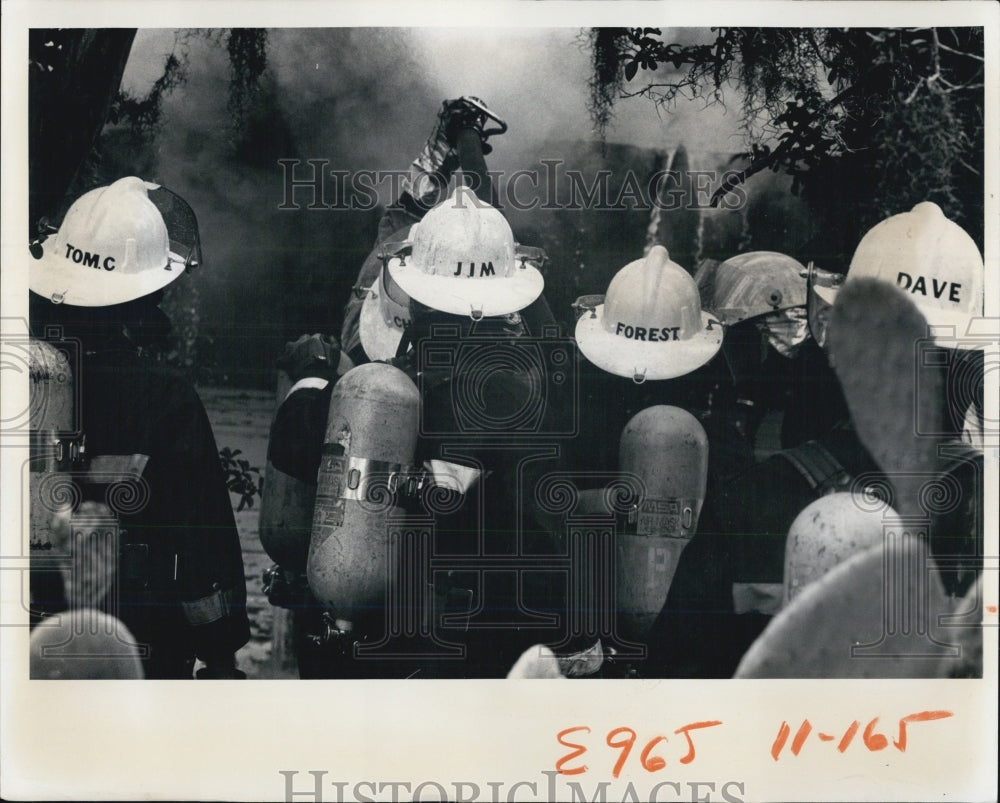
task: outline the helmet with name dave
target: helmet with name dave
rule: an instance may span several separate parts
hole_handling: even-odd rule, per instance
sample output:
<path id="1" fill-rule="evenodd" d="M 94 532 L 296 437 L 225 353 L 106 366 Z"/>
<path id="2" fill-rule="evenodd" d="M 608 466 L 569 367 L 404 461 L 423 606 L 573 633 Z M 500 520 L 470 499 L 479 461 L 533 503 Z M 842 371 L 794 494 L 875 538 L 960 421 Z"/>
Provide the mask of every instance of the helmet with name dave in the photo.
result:
<path id="1" fill-rule="evenodd" d="M 544 287 L 544 280 L 538 268 L 529 261 L 538 259 L 538 249 L 527 249 L 515 244 L 511 227 L 499 210 L 479 199 L 467 187 L 459 186 L 449 198 L 428 212 L 416 227 L 410 243 L 410 254 L 401 253 L 388 261 L 388 273 L 403 292 L 427 307 L 454 315 L 469 315 L 475 319 L 509 314 L 525 308 L 539 297 Z"/>
<path id="2" fill-rule="evenodd" d="M 718 352 L 723 340 L 723 326 L 715 316 L 702 310 L 697 285 L 687 270 L 669 259 L 668 251 L 661 246 L 654 246 L 645 258 L 629 263 L 614 276 L 608 288 L 603 302 L 577 320 L 576 339 L 581 352 L 595 365 L 615 375 L 631 378 L 636 382 L 675 378 L 691 372 L 706 363 Z"/>
<path id="3" fill-rule="evenodd" d="M 847 282 L 860 278 L 873 278 L 895 284 L 910 297 L 931 327 L 940 327 L 934 338 L 941 346 L 964 347 L 953 340 L 967 334 L 970 322 L 983 314 L 984 261 L 975 242 L 960 226 L 945 217 L 941 209 L 931 201 L 915 205 L 911 211 L 892 216 L 877 224 L 865 234 L 854 253 L 847 276 Z M 836 298 L 837 288 L 818 287 L 814 289 L 820 297 L 832 304 Z"/>
<path id="4" fill-rule="evenodd" d="M 30 264 L 29 286 L 32 291 L 56 303 L 85 307 L 108 306 L 128 302 L 162 289 L 199 263 L 201 258 L 196 219 L 190 207 L 174 193 L 136 177 L 125 177 L 110 185 L 89 191 L 72 204 L 57 231 L 42 243 L 41 256 Z"/>
<path id="5" fill-rule="evenodd" d="M 712 310 L 729 326 L 751 318 L 795 307 L 806 305 L 807 291 L 806 268 L 794 258 L 781 253 L 769 251 L 755 251 L 734 256 L 721 263 L 715 272 Z"/>

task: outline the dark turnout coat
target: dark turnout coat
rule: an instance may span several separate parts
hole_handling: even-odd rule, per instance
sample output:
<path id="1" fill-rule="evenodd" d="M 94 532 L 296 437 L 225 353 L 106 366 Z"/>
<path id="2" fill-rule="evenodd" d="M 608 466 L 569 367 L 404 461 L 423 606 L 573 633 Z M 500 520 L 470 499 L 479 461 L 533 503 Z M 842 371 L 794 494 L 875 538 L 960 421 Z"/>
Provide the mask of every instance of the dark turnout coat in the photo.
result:
<path id="1" fill-rule="evenodd" d="M 142 357 L 125 344 L 84 353 L 77 383 L 81 408 L 79 419 L 93 471 L 76 473 L 84 498 L 107 503 L 118 517 L 120 538 L 118 581 L 105 603 L 106 611 L 122 620 L 139 643 L 145 677 L 190 677 L 194 658 L 210 663 L 228 660 L 249 638 L 244 569 L 239 538 L 216 444 L 205 410 L 193 386 L 179 374 Z M 129 486 L 112 490 L 121 473 L 132 480 Z M 41 607 L 59 607 L 58 599 L 39 599 Z M 46 597 L 44 581 L 38 581 L 35 597 Z"/>

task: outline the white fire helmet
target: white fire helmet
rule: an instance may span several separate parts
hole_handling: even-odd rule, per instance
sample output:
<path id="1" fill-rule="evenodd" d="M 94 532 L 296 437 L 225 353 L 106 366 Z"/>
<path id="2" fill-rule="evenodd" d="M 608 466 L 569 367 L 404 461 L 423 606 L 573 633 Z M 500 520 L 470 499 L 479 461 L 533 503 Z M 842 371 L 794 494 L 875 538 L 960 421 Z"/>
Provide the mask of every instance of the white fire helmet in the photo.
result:
<path id="1" fill-rule="evenodd" d="M 359 332 L 362 346 L 369 359 L 376 361 L 390 359 L 395 356 L 404 331 L 410 320 L 409 298 L 393 280 L 386 268 L 382 267 L 374 284 L 367 290 L 359 318 Z"/>
<path id="2" fill-rule="evenodd" d="M 200 262 L 200 246 L 196 219 L 189 206 L 171 191 L 136 177 L 125 177 L 110 185 L 89 191 L 72 204 L 57 232 L 44 240 L 40 257 L 32 261 L 29 274 L 29 289 L 55 303 L 88 307 L 116 305 L 142 297 L 165 287 Z"/>
<path id="3" fill-rule="evenodd" d="M 697 285 L 688 271 L 670 259 L 667 250 L 658 245 L 653 247 L 645 258 L 628 263 L 612 278 L 603 302 L 581 316 L 576 324 L 576 340 L 583 355 L 600 368 L 616 375 L 631 378 L 637 383 L 678 377 L 691 372 L 708 362 L 721 348 L 724 331 L 721 322 L 713 315 L 702 310 Z"/>
<path id="4" fill-rule="evenodd" d="M 781 253 L 769 251 L 754 251 L 734 256 L 719 264 L 715 272 L 712 311 L 729 326 L 751 318 L 787 309 L 806 305 L 807 276 L 806 267 L 793 258 Z"/>
<path id="5" fill-rule="evenodd" d="M 975 242 L 960 226 L 945 217 L 941 209 L 931 201 L 916 204 L 911 211 L 892 216 L 878 223 L 865 234 L 854 253 L 847 276 L 848 283 L 857 278 L 874 278 L 894 284 L 908 295 L 924 316 L 929 326 L 935 328 L 935 340 L 944 347 L 975 348 L 977 344 L 962 345 L 960 338 L 967 334 L 970 322 L 983 314 L 984 261 Z M 815 291 L 831 305 L 836 297 L 837 289 L 816 286 Z"/>
<path id="6" fill-rule="evenodd" d="M 544 286 L 544 279 L 533 261 L 539 261 L 541 252 L 516 245 L 510 226 L 500 211 L 478 198 L 466 187 L 460 185 L 448 199 L 428 212 L 416 227 L 410 243 L 410 254 L 401 253 L 388 261 L 388 273 L 403 292 L 427 307 L 454 315 L 469 315 L 475 319 L 509 314 L 527 307 L 540 296 Z"/>

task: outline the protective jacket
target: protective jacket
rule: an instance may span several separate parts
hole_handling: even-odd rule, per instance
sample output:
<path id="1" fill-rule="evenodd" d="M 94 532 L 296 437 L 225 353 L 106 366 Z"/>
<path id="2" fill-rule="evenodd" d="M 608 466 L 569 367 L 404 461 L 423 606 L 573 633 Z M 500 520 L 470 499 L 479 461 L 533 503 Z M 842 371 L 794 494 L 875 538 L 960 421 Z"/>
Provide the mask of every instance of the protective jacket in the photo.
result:
<path id="1" fill-rule="evenodd" d="M 703 525 L 682 555 L 664 608 L 654 627 L 647 672 L 652 676 L 691 678 L 730 678 L 743 654 L 781 606 L 785 543 L 789 528 L 801 509 L 827 490 L 849 490 L 852 478 L 879 470 L 850 427 L 841 426 L 803 448 L 775 454 L 724 485 L 703 518 Z"/>
<path id="2" fill-rule="evenodd" d="M 119 579 L 106 604 L 106 611 L 122 620 L 140 644 L 149 647 L 142 664 L 146 678 L 190 677 L 195 656 L 209 664 L 226 663 L 249 638 L 244 570 L 239 537 L 212 430 L 196 390 L 180 375 L 139 356 L 133 348 L 109 346 L 84 355 L 78 385 L 81 404 L 80 420 L 90 458 L 103 457 L 102 467 L 129 463 L 143 472 L 130 497 L 110 497 L 100 472 L 80 480 L 84 499 L 106 502 L 118 516 L 120 532 Z M 43 607 L 59 607 L 58 599 L 42 600 Z"/>
<path id="3" fill-rule="evenodd" d="M 614 376 L 584 360 L 579 363 L 581 396 L 565 413 L 578 416 L 580 434 L 570 446 L 568 463 L 572 466 L 600 471 L 614 471 L 618 462 L 619 437 L 625 425 L 633 415 L 650 406 L 663 404 L 679 407 L 691 413 L 704 425 L 710 444 L 709 489 L 747 469 L 755 460 L 750 442 L 739 435 L 732 419 L 725 414 L 733 405 L 721 358 L 717 357 L 692 373 L 675 379 L 646 382 L 638 386 L 633 381 Z"/>
<path id="4" fill-rule="evenodd" d="M 540 475 L 556 466 L 550 441 L 536 454 L 530 439 L 514 446 L 502 429 L 479 430 L 482 420 L 502 420 L 531 405 L 539 383 L 515 370 L 494 371 L 475 398 L 463 398 L 461 377 L 448 369 L 417 372 L 417 352 L 426 339 L 418 336 L 416 350 L 392 362 L 416 381 L 421 391 L 422 431 L 415 458 L 416 467 L 455 465 L 477 469 L 476 478 L 463 494 L 428 471 L 421 491 L 399 500 L 408 514 L 431 522 L 425 556 L 433 575 L 425 578 L 432 590 L 421 603 L 431 606 L 435 624 L 431 637 L 393 640 L 393 660 L 345 661 L 334 651 L 315 644 L 309 633 L 321 627 L 321 610 L 315 600 L 307 600 L 295 610 L 297 656 L 302 677 L 443 677 L 503 677 L 526 647 L 543 640 L 557 645 L 564 636 L 565 622 L 551 615 L 566 597 L 559 589 L 560 571 L 545 571 L 546 556 L 557 552 L 557 542 L 541 527 L 521 500 L 529 499 Z M 318 377 L 307 377 L 297 382 L 279 408 L 272 426 L 268 458 L 277 470 L 315 486 L 333 385 Z M 484 356 L 491 341 L 511 336 L 508 324 L 487 318 L 471 335 Z M 551 409 L 539 409 L 541 429 L 550 423 Z M 458 656 L 439 646 L 444 643 L 461 648 Z M 376 615 L 370 624 L 380 631 L 384 625 Z M 381 633 L 363 633 L 370 640 Z M 457 347 L 462 337 L 447 344 Z M 441 315 L 441 322 L 455 318 Z"/>

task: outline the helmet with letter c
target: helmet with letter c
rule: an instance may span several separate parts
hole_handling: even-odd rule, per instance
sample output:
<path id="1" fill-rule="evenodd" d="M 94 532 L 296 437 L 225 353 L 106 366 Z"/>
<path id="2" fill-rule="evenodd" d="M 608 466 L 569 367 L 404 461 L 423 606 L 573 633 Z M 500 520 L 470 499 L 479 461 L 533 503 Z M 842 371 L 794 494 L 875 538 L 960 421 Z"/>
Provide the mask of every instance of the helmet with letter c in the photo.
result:
<path id="1" fill-rule="evenodd" d="M 71 205 L 60 225 L 33 244 L 32 253 L 37 257 L 30 264 L 29 286 L 32 291 L 54 303 L 85 307 L 110 306 L 132 301 L 162 289 L 201 262 L 201 251 L 196 218 L 189 205 L 174 193 L 156 184 L 131 176 L 87 192 Z"/>

